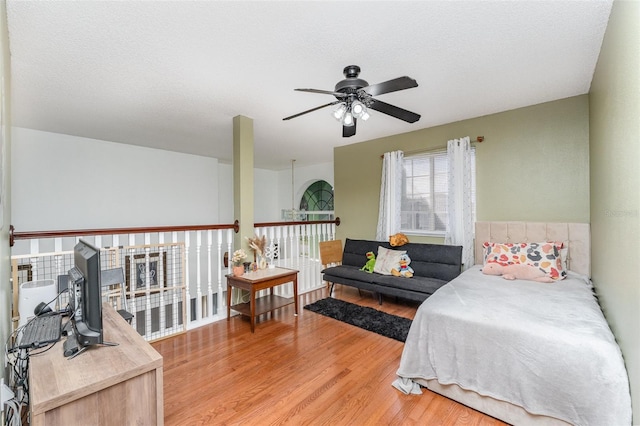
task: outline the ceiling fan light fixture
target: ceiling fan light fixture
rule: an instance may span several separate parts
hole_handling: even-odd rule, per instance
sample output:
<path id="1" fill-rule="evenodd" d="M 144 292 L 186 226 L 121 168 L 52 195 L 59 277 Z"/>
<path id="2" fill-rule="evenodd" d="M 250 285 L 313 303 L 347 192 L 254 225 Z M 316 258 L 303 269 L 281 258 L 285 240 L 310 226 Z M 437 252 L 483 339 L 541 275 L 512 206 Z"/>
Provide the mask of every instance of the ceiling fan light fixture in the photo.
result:
<path id="1" fill-rule="evenodd" d="M 334 110 L 333 115 L 336 120 L 341 121 L 345 115 L 347 108 L 345 104 L 343 103 L 344 104 L 340 104 L 340 106 Z"/>
<path id="2" fill-rule="evenodd" d="M 355 124 L 353 116 L 351 112 L 346 112 L 342 121 L 343 126 L 351 127 Z"/>
<path id="3" fill-rule="evenodd" d="M 351 106 L 351 110 L 354 117 L 358 118 L 362 117 L 363 114 L 366 113 L 366 108 L 362 102 L 358 101 L 354 101 Z"/>

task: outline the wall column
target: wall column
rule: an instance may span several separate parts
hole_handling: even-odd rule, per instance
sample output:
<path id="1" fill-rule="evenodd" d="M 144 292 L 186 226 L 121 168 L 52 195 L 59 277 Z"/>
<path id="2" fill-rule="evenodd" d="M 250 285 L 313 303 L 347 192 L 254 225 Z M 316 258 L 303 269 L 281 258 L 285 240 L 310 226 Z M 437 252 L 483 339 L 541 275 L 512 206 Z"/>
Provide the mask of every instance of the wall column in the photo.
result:
<path id="1" fill-rule="evenodd" d="M 234 235 L 234 250 L 244 248 L 250 258 L 251 251 L 245 238 L 254 236 L 254 143 L 253 120 L 244 116 L 235 116 L 233 119 L 233 179 L 234 201 L 234 216 L 239 222 L 239 232 Z M 248 262 L 254 260 L 247 258 Z"/>

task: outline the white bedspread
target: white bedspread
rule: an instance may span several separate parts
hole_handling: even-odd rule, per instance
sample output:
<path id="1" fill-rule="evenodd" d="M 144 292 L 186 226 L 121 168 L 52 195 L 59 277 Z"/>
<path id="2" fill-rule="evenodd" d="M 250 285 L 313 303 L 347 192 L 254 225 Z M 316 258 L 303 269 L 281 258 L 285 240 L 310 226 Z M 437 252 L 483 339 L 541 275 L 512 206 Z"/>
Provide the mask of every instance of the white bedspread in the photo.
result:
<path id="1" fill-rule="evenodd" d="M 554 417 L 578 425 L 631 425 L 631 404 L 628 378 L 620 350 L 593 294 L 590 280 L 572 272 L 565 280 L 550 284 L 522 281 L 510 281 L 482 274 L 477 266 L 466 271 L 457 278 L 439 289 L 419 307 L 406 341 L 395 386 L 406 393 L 412 390 L 406 386 L 410 379 L 435 379 L 442 384 L 456 384 L 465 389 L 521 406 L 530 413 Z"/>

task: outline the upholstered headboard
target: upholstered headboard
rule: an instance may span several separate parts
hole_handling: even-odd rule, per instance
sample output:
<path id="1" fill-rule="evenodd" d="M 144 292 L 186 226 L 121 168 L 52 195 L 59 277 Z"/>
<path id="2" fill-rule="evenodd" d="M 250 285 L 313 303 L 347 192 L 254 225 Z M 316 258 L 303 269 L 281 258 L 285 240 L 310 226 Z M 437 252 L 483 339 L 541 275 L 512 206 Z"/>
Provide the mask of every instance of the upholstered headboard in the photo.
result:
<path id="1" fill-rule="evenodd" d="M 580 274 L 590 277 L 591 254 L 590 245 L 590 225 L 586 223 L 555 223 L 533 222 L 476 222 L 475 229 L 475 264 L 483 264 L 483 242 L 508 243 L 550 241 L 562 241 L 569 250 L 566 261 L 568 269 Z"/>

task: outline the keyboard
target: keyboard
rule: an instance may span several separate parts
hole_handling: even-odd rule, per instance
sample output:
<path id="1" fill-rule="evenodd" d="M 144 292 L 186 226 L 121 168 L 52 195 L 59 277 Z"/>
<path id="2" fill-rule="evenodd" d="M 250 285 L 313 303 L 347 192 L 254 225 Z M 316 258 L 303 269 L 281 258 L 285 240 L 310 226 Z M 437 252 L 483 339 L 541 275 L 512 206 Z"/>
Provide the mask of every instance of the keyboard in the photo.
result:
<path id="1" fill-rule="evenodd" d="M 34 348 L 39 348 L 58 341 L 61 337 L 61 330 L 62 314 L 51 314 L 49 315 L 43 315 L 34 318 L 25 325 L 18 347 L 19 349 Z"/>

